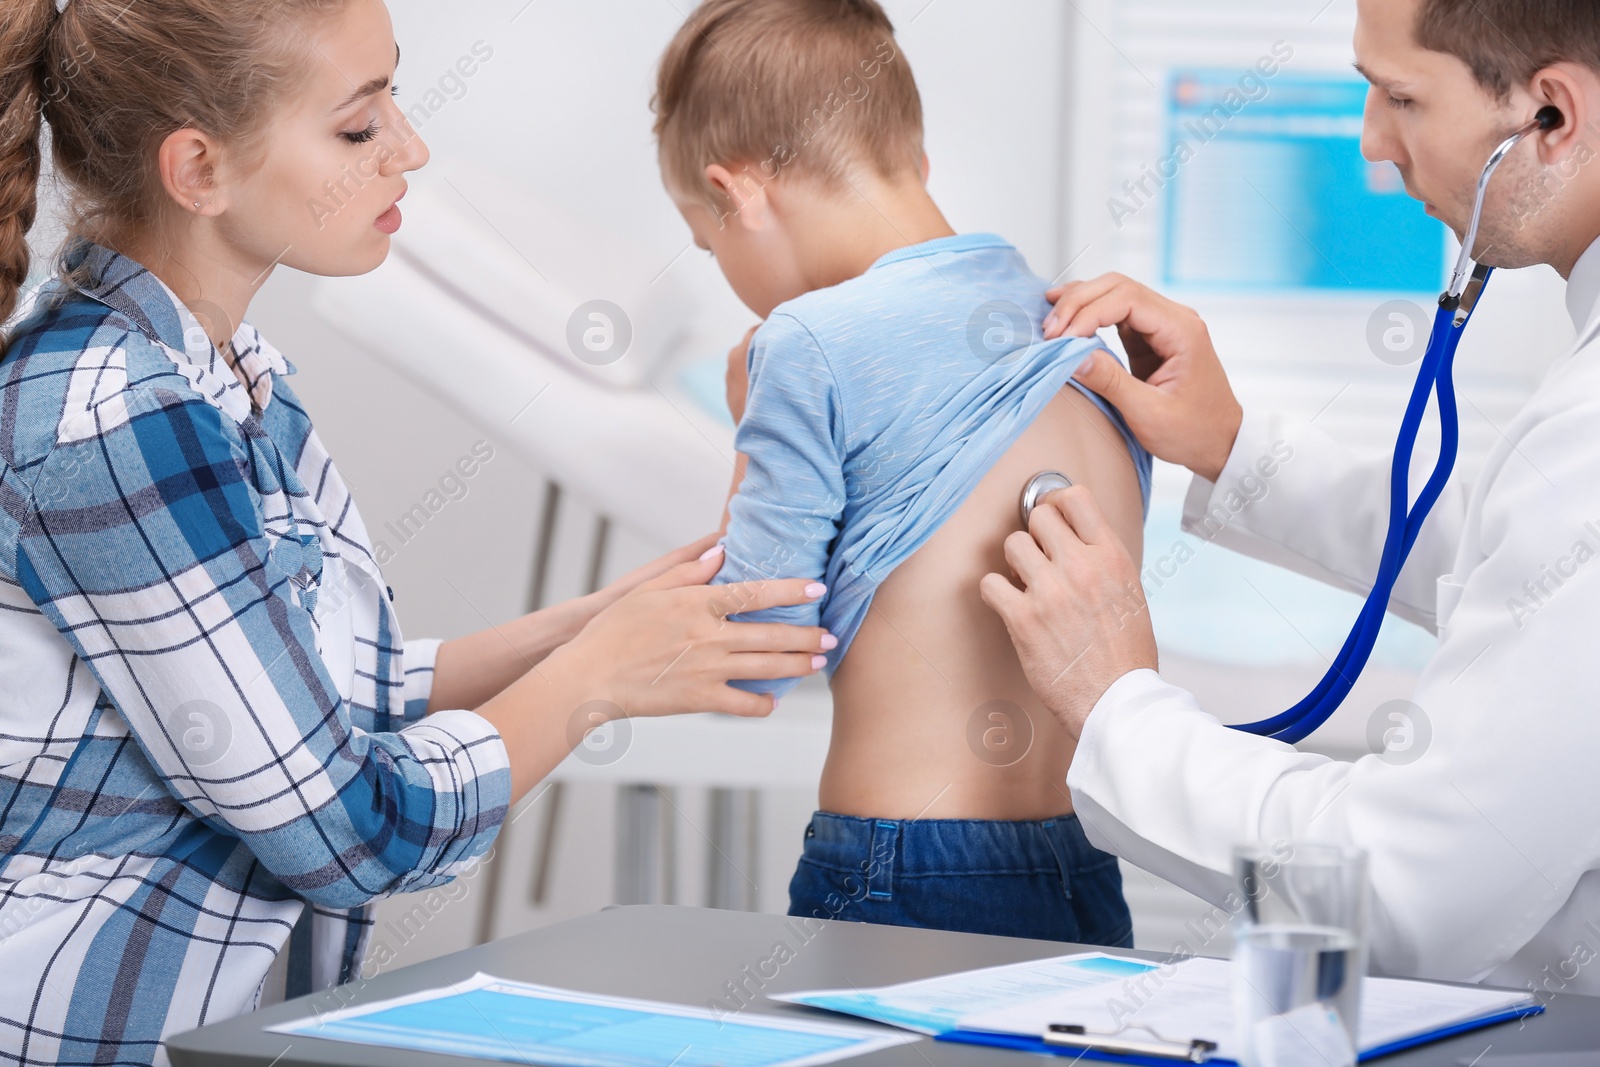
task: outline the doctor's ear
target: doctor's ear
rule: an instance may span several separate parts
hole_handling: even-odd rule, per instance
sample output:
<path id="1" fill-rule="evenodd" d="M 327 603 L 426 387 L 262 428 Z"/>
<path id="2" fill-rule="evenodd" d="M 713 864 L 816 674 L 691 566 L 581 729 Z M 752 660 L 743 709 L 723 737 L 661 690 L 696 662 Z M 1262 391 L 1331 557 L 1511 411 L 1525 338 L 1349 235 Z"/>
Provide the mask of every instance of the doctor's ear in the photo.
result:
<path id="1" fill-rule="evenodd" d="M 1535 102 L 1542 107 L 1554 107 L 1560 112 L 1562 121 L 1559 125 L 1536 134 L 1536 141 L 1542 164 L 1549 166 L 1562 162 L 1580 149 L 1593 150 L 1593 125 L 1600 100 L 1600 72 L 1574 63 L 1562 62 L 1543 69 L 1532 79 L 1529 88 Z"/>
<path id="2" fill-rule="evenodd" d="M 738 226 L 747 231 L 764 229 L 770 220 L 771 206 L 767 191 L 767 182 L 761 180 L 746 167 L 738 176 L 721 164 L 709 164 L 703 174 L 728 205 L 728 213 L 720 219 L 724 226 Z"/>
<path id="3" fill-rule="evenodd" d="M 210 136 L 193 128 L 184 128 L 169 134 L 158 148 L 158 167 L 165 193 L 185 212 L 196 215 L 217 215 L 223 207 L 216 179 L 221 162 L 221 144 Z"/>

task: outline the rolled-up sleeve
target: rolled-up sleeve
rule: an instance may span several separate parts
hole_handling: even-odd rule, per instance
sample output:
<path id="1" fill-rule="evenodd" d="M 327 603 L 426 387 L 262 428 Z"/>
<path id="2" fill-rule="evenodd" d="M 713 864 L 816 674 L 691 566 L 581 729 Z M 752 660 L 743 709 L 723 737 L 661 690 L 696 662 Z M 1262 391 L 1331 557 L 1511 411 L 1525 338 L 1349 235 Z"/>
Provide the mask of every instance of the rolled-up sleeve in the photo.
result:
<path id="1" fill-rule="evenodd" d="M 405 718 L 409 722 L 414 722 L 426 715 L 432 696 L 436 660 L 442 642 L 437 639 L 412 639 L 405 642 L 403 653 L 403 668 L 404 688 L 403 697 Z"/>
<path id="2" fill-rule="evenodd" d="M 729 507 L 725 562 L 713 584 L 788 578 L 823 579 L 845 506 L 844 447 L 838 391 L 831 368 L 810 332 L 799 321 L 777 313 L 757 332 L 751 347 L 746 410 L 735 439 L 736 449 L 748 457 L 747 472 Z M 734 619 L 817 626 L 826 599 L 741 614 Z M 774 681 L 739 680 L 729 684 L 748 691 L 783 695 L 800 679 Z"/>
<path id="3" fill-rule="evenodd" d="M 200 395 L 149 387 L 125 392 L 115 412 L 89 411 L 55 444 L 33 478 L 33 512 L 24 517 L 17 550 L 17 577 L 28 595 L 89 666 L 107 698 L 175 798 L 210 825 L 243 840 L 262 864 L 296 894 L 325 907 L 354 907 L 378 896 L 435 885 L 490 847 L 509 803 L 510 776 L 503 742 L 490 723 L 468 710 L 442 711 L 389 734 L 358 729 L 319 652 L 305 542 L 282 534 L 281 497 L 264 496 L 258 487 L 272 453 Z M 412 642 L 405 649 L 407 719 L 427 708 L 437 642 Z"/>

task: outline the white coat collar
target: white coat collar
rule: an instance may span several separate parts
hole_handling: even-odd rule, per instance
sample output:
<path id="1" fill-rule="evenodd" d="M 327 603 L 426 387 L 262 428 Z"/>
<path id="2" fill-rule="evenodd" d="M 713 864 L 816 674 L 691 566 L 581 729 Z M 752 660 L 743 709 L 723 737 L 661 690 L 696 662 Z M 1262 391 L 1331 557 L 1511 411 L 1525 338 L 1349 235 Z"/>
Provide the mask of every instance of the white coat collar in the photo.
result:
<path id="1" fill-rule="evenodd" d="M 1566 303 L 1575 328 L 1581 339 L 1593 324 L 1596 311 L 1600 309 L 1600 239 L 1587 249 L 1574 266 L 1569 277 L 1566 295 Z"/>

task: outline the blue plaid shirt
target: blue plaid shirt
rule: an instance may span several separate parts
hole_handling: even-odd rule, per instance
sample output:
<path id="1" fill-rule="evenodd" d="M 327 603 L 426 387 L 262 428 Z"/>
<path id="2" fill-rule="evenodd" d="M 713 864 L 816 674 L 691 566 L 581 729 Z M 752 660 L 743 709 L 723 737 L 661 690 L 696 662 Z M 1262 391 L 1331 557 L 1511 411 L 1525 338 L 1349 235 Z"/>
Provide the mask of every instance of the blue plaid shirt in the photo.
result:
<path id="1" fill-rule="evenodd" d="M 224 359 L 192 315 L 157 278 L 126 257 L 81 243 L 66 258 L 77 287 L 51 281 L 16 330 L 0 371 L 0 1060 L 25 1064 L 164 1063 L 160 1037 L 253 1008 L 266 974 L 307 903 L 313 907 L 313 980 L 319 988 L 354 977 L 371 924 L 364 906 L 376 897 L 441 885 L 489 848 L 509 804 L 510 775 L 502 739 L 482 717 L 460 709 L 426 715 L 437 642 L 404 642 L 364 526 L 346 487 L 284 377 L 294 370 L 246 324 Z"/>

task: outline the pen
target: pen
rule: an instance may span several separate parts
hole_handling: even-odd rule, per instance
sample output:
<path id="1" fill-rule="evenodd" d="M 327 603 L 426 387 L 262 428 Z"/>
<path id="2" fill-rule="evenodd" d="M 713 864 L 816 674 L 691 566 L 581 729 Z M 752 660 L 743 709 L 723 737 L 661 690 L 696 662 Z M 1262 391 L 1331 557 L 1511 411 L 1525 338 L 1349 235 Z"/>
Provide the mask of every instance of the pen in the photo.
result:
<path id="1" fill-rule="evenodd" d="M 1043 1036 L 1043 1041 L 1047 1044 L 1103 1051 L 1145 1055 L 1193 1063 L 1206 1063 L 1219 1046 L 1215 1042 L 1195 1038 L 1187 1042 L 1165 1040 L 1146 1028 L 1149 1039 L 1124 1038 L 1117 1034 L 1091 1033 L 1082 1025 L 1056 1023 L 1049 1026 Z"/>

